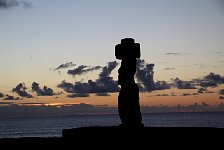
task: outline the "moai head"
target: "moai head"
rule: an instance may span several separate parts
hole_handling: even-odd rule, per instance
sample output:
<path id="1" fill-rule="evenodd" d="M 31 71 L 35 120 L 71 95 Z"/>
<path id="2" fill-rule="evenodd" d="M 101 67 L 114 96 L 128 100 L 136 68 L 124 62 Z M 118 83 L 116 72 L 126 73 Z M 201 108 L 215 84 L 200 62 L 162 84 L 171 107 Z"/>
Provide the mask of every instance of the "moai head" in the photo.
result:
<path id="1" fill-rule="evenodd" d="M 131 38 L 126 38 L 121 40 L 121 44 L 116 45 L 115 49 L 115 53 L 116 59 L 122 60 L 125 59 L 133 59 L 140 58 L 141 54 L 140 53 L 140 45 L 139 43 L 135 43 L 135 40 Z"/>

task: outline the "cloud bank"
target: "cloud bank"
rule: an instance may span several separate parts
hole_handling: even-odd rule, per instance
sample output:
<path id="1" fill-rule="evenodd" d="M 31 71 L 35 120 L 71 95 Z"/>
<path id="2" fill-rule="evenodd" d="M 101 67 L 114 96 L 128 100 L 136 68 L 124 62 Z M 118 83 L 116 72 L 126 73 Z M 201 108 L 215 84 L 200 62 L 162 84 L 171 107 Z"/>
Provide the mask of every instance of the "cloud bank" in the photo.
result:
<path id="1" fill-rule="evenodd" d="M 102 71 L 99 75 L 98 79 L 96 81 L 90 80 L 89 79 L 87 83 L 78 82 L 74 83 L 75 84 L 64 81 L 63 81 L 57 86 L 60 88 L 61 88 L 68 93 L 100 93 L 117 92 L 119 91 L 119 87 L 117 81 L 114 81 L 112 77 L 110 77 L 111 72 L 117 67 L 118 64 L 115 60 L 114 62 L 110 62 L 106 65 L 108 66 L 103 67 Z M 86 72 L 86 66 L 82 65 L 75 69 L 75 72 L 73 69 L 73 74 L 77 74 L 78 75 L 83 74 L 83 72 Z M 95 66 L 97 67 L 88 68 L 87 71 L 88 72 L 94 70 L 99 69 L 99 66 Z M 69 95 L 70 97 L 73 95 Z"/>
<path id="2" fill-rule="evenodd" d="M 112 93 L 119 92 L 120 88 L 117 80 L 115 80 L 110 76 L 112 72 L 119 64 L 115 61 L 111 62 L 108 62 L 106 66 L 102 67 L 100 66 L 90 67 L 83 65 L 79 66 L 73 70 L 69 70 L 74 75 L 81 75 L 95 70 L 102 69 L 98 77 L 95 81 L 91 80 L 84 82 L 78 81 L 74 83 L 67 82 L 65 80 L 58 84 L 57 86 L 62 89 L 68 93 L 67 97 L 71 98 L 82 97 L 89 97 L 91 93 L 95 94 L 97 96 L 111 96 L 107 93 Z M 218 74 L 212 73 L 209 74 L 200 79 L 196 79 L 189 81 L 184 81 L 178 78 L 174 79 L 168 83 L 165 81 L 160 81 L 154 82 L 154 64 L 148 64 L 143 60 L 138 59 L 136 68 L 136 75 L 137 83 L 141 92 L 149 92 L 157 90 L 165 90 L 174 87 L 178 89 L 195 89 L 199 90 L 193 94 L 209 93 L 207 90 L 208 87 L 216 87 L 221 84 L 224 84 L 224 77 Z M 33 92 L 34 92 L 39 96 L 50 96 L 62 94 L 63 93 L 54 93 L 53 89 L 49 88 L 46 86 L 40 87 L 39 83 L 33 82 L 31 87 Z M 33 98 L 33 96 L 27 92 L 27 88 L 24 83 L 19 83 L 16 87 L 12 89 L 12 92 L 17 93 L 19 96 L 27 98 Z M 53 70 L 57 71 L 61 69 L 65 69 L 76 65 L 72 62 L 64 63 Z M 12 96 L 8 95 L 5 98 L 5 100 L 20 100 L 20 98 L 16 98 Z M 221 95 L 220 99 L 223 99 L 224 89 L 217 92 Z M 189 96 L 188 92 L 180 96 Z M 0 98 L 4 97 L 4 94 L 0 93 Z"/>

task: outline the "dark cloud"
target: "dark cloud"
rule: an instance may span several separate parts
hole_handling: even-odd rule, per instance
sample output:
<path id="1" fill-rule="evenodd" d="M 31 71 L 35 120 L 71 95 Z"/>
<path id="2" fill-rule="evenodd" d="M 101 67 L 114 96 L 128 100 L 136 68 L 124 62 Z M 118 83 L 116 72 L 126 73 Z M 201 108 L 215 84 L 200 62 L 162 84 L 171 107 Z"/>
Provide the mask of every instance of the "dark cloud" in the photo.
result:
<path id="1" fill-rule="evenodd" d="M 83 97 L 87 97 L 91 96 L 87 93 L 77 93 L 73 94 L 70 94 L 66 97 L 72 98 Z"/>
<path id="2" fill-rule="evenodd" d="M 224 89 L 223 89 L 219 91 L 220 96 L 221 95 L 224 95 Z"/>
<path id="3" fill-rule="evenodd" d="M 18 97 L 13 100 L 24 100 L 22 98 Z"/>
<path id="4" fill-rule="evenodd" d="M 170 95 L 168 94 L 158 94 L 155 96 L 161 96 L 166 97 Z"/>
<path id="5" fill-rule="evenodd" d="M 165 68 L 163 69 L 168 71 L 169 70 L 175 70 L 177 68 Z"/>
<path id="6" fill-rule="evenodd" d="M 73 89 L 74 89 L 73 93 L 96 93 L 101 90 L 98 84 L 95 82 L 91 80 L 89 80 L 88 83 L 84 83 L 78 82 L 75 83 Z"/>
<path id="7" fill-rule="evenodd" d="M 15 98 L 14 96 L 6 95 L 4 99 L 2 100 L 23 100 L 19 97 Z"/>
<path id="8" fill-rule="evenodd" d="M 99 75 L 99 77 L 97 81 L 96 81 L 98 86 L 100 90 L 100 91 L 96 93 L 99 93 L 116 92 L 118 92 L 120 88 L 119 89 L 118 82 L 116 81 L 114 81 L 112 77 L 110 77 L 111 72 L 118 66 L 118 63 L 115 61 L 111 62 L 109 62 L 107 66 L 103 67 L 103 69 L 102 71 Z"/>
<path id="9" fill-rule="evenodd" d="M 202 87 L 206 88 L 209 87 L 216 87 L 220 84 L 224 84 L 224 77 L 221 76 L 221 75 L 213 73 L 210 73 L 210 74 L 201 79 L 195 79 L 194 82 L 195 82 Z"/>
<path id="10" fill-rule="evenodd" d="M 68 73 L 70 75 L 76 76 L 77 75 L 82 75 L 89 72 L 101 69 L 101 66 L 90 67 L 82 65 L 72 70 L 68 70 L 67 74 Z"/>
<path id="11" fill-rule="evenodd" d="M 210 81 L 213 81 L 218 84 L 223 84 L 224 82 L 224 77 L 223 77 L 219 75 L 214 73 L 210 73 L 209 75 L 205 76 L 205 80 L 206 79 Z"/>
<path id="12" fill-rule="evenodd" d="M 187 93 L 183 93 L 182 96 L 191 96 L 191 94 Z"/>
<path id="13" fill-rule="evenodd" d="M 12 0 L 0 0 L 0 9 L 6 9 L 14 7 L 21 6 L 25 8 L 29 8 L 32 7 L 32 4 L 28 2 L 24 1 Z"/>
<path id="14" fill-rule="evenodd" d="M 117 67 L 118 63 L 115 61 L 113 62 L 109 62 L 107 66 L 103 67 L 101 73 L 100 73 L 98 78 L 96 81 L 90 80 L 88 82 L 84 83 L 81 82 L 71 83 L 64 81 L 61 82 L 58 86 L 58 87 L 63 89 L 64 90 L 68 93 L 107 93 L 119 92 L 120 89 L 118 85 L 118 81 L 113 80 L 113 78 L 109 76 L 113 70 Z M 148 64 L 144 62 L 146 61 L 138 59 L 136 68 L 136 77 L 139 83 L 137 83 L 141 92 L 149 92 L 155 90 L 161 90 L 170 89 L 170 85 L 165 82 L 166 81 L 159 81 L 155 83 L 154 82 L 153 76 L 154 72 L 153 73 L 154 64 Z M 100 66 L 89 68 L 86 66 L 82 65 L 73 70 L 69 70 L 68 74 L 76 75 L 80 75 L 86 72 L 98 69 L 100 68 Z"/>
<path id="15" fill-rule="evenodd" d="M 115 61 L 111 62 L 108 62 L 108 65 L 102 68 L 104 69 L 102 71 L 99 75 L 99 80 L 102 81 L 106 78 L 108 78 L 113 70 L 118 66 L 118 63 Z"/>
<path id="16" fill-rule="evenodd" d="M 3 99 L 6 100 L 14 100 L 14 96 L 6 95 L 7 96 Z"/>
<path id="17" fill-rule="evenodd" d="M 68 93 L 75 93 L 73 84 L 71 83 L 65 82 L 67 81 L 63 81 L 57 86 L 60 88 L 61 88 Z"/>
<path id="18" fill-rule="evenodd" d="M 72 70 L 68 70 L 68 72 L 67 73 L 74 76 L 77 75 L 83 75 L 81 74 L 85 73 L 85 70 L 84 72 L 85 68 L 89 67 L 87 66 L 82 65 Z"/>
<path id="19" fill-rule="evenodd" d="M 13 102 L 0 102 L 0 105 L 8 105 L 13 104 Z"/>
<path id="20" fill-rule="evenodd" d="M 96 93 L 96 96 L 110 96 L 110 94 L 106 93 Z"/>
<path id="21" fill-rule="evenodd" d="M 94 66 L 96 67 L 91 67 L 85 70 L 87 72 L 89 72 L 101 69 L 103 67 L 99 66 Z"/>
<path id="22" fill-rule="evenodd" d="M 174 78 L 174 83 L 177 88 L 180 89 L 196 89 L 194 85 L 191 85 L 193 84 L 189 81 L 183 81 L 178 78 L 176 78 L 175 80 Z"/>
<path id="23" fill-rule="evenodd" d="M 170 89 L 172 85 L 173 86 L 177 87 L 179 89 L 196 89 L 196 86 L 201 86 L 201 90 L 199 87 L 198 92 L 198 93 L 207 92 L 205 89 L 210 86 L 216 86 L 224 82 L 224 78 L 219 75 L 212 73 L 206 76 L 202 79 L 195 79 L 191 81 L 185 81 L 178 79 L 180 78 L 172 79 L 174 83 L 170 83 L 168 84 L 167 82 L 163 81 L 154 82 L 153 76 L 154 74 L 153 70 L 154 68 L 154 64 L 148 64 L 143 60 L 138 59 L 136 68 L 136 78 L 138 82 L 139 83 L 137 83 L 141 92 L 149 92 L 155 90 L 161 90 Z M 102 68 L 102 72 L 99 75 L 98 79 L 94 81 L 93 80 L 89 80 L 89 81 L 85 83 L 81 82 L 71 83 L 64 81 L 61 82 L 58 86 L 58 87 L 63 89 L 64 90 L 68 93 L 104 93 L 119 92 L 120 89 L 118 85 L 118 82 L 114 80 L 113 79 L 110 75 L 112 71 L 113 70 L 117 67 L 118 63 L 116 61 L 114 62 L 109 62 L 108 65 Z M 73 70 L 70 70 L 70 74 L 76 75 L 80 75 L 93 70 L 101 68 L 99 67 L 101 66 L 91 67 L 90 67 L 82 65 Z"/>
<path id="24" fill-rule="evenodd" d="M 200 93 L 194 93 L 191 95 L 196 96 Z"/>
<path id="25" fill-rule="evenodd" d="M 15 0 L 0 0 L 0 8 L 8 8 L 12 7 L 19 6 L 19 2 Z"/>
<path id="26" fill-rule="evenodd" d="M 163 90 L 170 89 L 170 85 L 165 82 L 167 81 L 159 81 L 155 83 L 155 90 Z"/>
<path id="27" fill-rule="evenodd" d="M 86 83 L 78 82 L 74 83 L 74 84 L 63 81 L 57 86 L 62 89 L 69 93 L 109 93 L 118 92 L 120 88 L 119 89 L 118 82 L 116 81 L 114 81 L 112 77 L 110 77 L 111 72 L 117 67 L 118 63 L 116 61 L 114 62 L 109 62 L 107 66 L 103 67 L 102 71 L 99 75 L 99 78 L 95 81 L 90 80 Z M 83 72 L 82 68 L 81 71 L 76 70 L 77 73 L 78 71 L 78 74 L 83 73 Z M 93 67 L 92 69 L 90 68 L 88 69 L 94 70 L 100 67 Z M 84 66 L 80 67 L 83 68 L 87 68 Z"/>
<path id="28" fill-rule="evenodd" d="M 56 68 L 52 70 L 57 71 L 64 69 L 76 66 L 77 65 L 72 62 L 67 62 L 69 63 L 62 64 Z"/>
<path id="29" fill-rule="evenodd" d="M 45 86 L 44 85 L 43 89 L 41 89 L 38 83 L 34 82 L 32 84 L 32 90 L 37 93 L 38 96 L 51 96 L 55 95 L 54 91 L 52 89 Z"/>
<path id="30" fill-rule="evenodd" d="M 12 92 L 14 92 L 18 94 L 19 96 L 29 98 L 33 98 L 33 96 L 29 94 L 28 94 L 26 90 L 27 90 L 27 88 L 24 83 L 22 83 L 18 84 L 14 89 L 13 87 Z"/>
<path id="31" fill-rule="evenodd" d="M 199 88 L 197 93 L 203 93 L 207 91 L 207 89 L 205 88 Z"/>
<path id="32" fill-rule="evenodd" d="M 201 81 L 200 86 L 205 87 L 217 87 L 219 85 L 214 81 L 206 81 L 206 80 L 202 82 Z"/>
<path id="33" fill-rule="evenodd" d="M 146 64 L 144 60 L 142 60 L 138 59 L 137 63 L 136 76 L 137 79 L 144 88 L 144 92 L 145 91 L 149 92 L 155 89 L 154 85 L 155 86 L 153 77 L 154 73 L 153 68 L 154 68 L 154 64 Z"/>
<path id="34" fill-rule="evenodd" d="M 165 55 L 172 55 L 177 56 L 181 54 L 179 53 L 165 53 Z"/>
<path id="35" fill-rule="evenodd" d="M 4 94 L 0 92 L 0 98 L 4 97 Z"/>

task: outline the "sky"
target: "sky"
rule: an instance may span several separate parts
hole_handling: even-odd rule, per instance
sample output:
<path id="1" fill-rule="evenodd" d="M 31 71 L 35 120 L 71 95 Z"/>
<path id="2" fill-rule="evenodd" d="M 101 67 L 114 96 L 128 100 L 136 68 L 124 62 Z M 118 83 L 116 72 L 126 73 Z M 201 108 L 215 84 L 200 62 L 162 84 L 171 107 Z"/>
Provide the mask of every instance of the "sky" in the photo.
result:
<path id="1" fill-rule="evenodd" d="M 224 82 L 224 29 L 224 0 L 218 0 L 112 0 L 24 0 L 0 0 L 0 92 L 3 96 L 0 100 L 2 103 L 10 101 L 16 104 L 29 103 L 45 103 L 66 104 L 70 103 L 74 104 L 85 103 L 95 105 L 105 105 L 116 106 L 118 91 L 116 83 L 120 61 L 115 59 L 114 52 L 115 45 L 120 43 L 121 39 L 129 37 L 134 38 L 136 42 L 141 44 L 141 59 L 146 61 L 142 65 L 154 64 L 154 82 L 164 81 L 171 87 L 159 89 L 157 86 L 152 87 L 149 83 L 142 83 L 144 93 L 141 93 L 140 99 L 142 105 L 188 105 L 205 102 L 211 105 L 220 105 L 223 101 L 222 91 Z M 94 83 L 99 82 L 105 84 L 104 90 L 99 88 L 97 92 L 91 91 L 77 91 L 75 83 L 80 83 L 82 86 L 90 80 Z M 72 83 L 73 91 L 69 90 L 66 83 Z M 203 85 L 207 82 L 213 82 L 213 85 Z M 111 80 L 103 80 L 105 77 L 112 77 Z M 112 86 L 110 90 L 106 87 L 107 83 Z M 143 80 L 137 77 L 135 80 L 140 82 Z M 146 71 L 148 69 L 143 67 L 142 70 Z M 101 95 L 96 96 L 100 91 Z M 201 87 L 202 92 L 198 92 Z M 87 87 L 91 89 L 88 83 Z"/>

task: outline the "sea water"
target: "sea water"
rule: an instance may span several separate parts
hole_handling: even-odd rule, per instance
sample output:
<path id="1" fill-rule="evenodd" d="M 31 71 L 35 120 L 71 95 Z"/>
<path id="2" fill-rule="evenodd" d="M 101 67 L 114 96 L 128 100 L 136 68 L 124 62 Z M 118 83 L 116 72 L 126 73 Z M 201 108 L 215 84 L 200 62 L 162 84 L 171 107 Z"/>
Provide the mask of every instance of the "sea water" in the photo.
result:
<path id="1" fill-rule="evenodd" d="M 117 126 L 121 123 L 118 115 L 80 115 L 78 116 L 69 116 L 51 117 L 29 118 L 20 118 L 0 119 L 0 138 L 10 138 L 31 137 L 62 137 L 62 129 L 67 129 L 80 127 L 97 126 Z M 224 128 L 224 112 L 196 112 L 192 113 L 161 113 L 143 114 L 143 122 L 145 126 L 150 127 L 205 127 L 220 128 Z"/>

